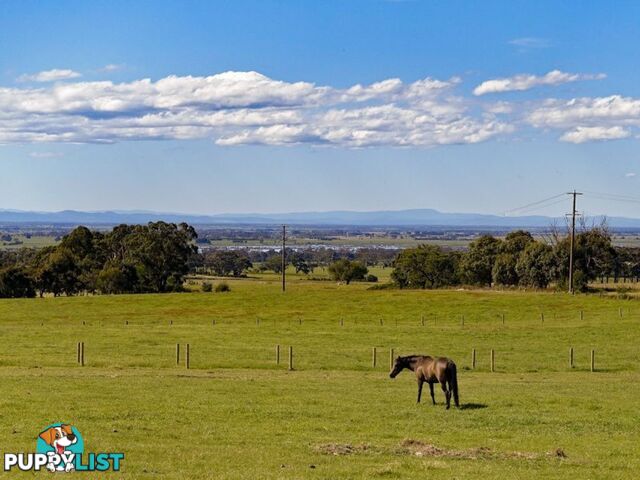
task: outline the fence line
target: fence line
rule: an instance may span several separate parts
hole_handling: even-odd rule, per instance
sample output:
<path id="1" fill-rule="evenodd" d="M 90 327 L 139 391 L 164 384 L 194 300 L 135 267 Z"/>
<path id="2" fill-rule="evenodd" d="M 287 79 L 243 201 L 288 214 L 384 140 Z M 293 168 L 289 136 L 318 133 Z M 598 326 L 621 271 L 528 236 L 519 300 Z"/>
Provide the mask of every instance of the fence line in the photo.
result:
<path id="1" fill-rule="evenodd" d="M 85 366 L 85 342 L 81 341 L 77 343 L 76 361 L 81 366 Z M 190 343 L 184 344 L 184 365 L 186 369 L 191 369 L 191 350 Z M 489 371 L 493 374 L 496 370 L 496 350 L 492 348 L 489 351 Z M 371 350 L 371 369 L 376 370 L 378 366 L 377 357 L 377 347 L 373 346 Z M 288 346 L 288 370 L 294 370 L 294 361 L 293 346 Z M 470 369 L 474 371 L 477 367 L 477 349 L 472 347 L 471 354 Z M 573 345 L 569 349 L 569 370 L 575 369 L 575 351 Z M 176 365 L 180 366 L 181 356 L 181 344 L 175 343 L 175 351 Z M 281 344 L 275 344 L 275 364 L 280 366 L 281 352 Z M 595 349 L 591 349 L 589 369 L 592 372 L 596 372 L 595 359 Z M 395 357 L 395 348 L 391 347 L 389 350 L 389 366 L 391 370 L 394 367 Z"/>

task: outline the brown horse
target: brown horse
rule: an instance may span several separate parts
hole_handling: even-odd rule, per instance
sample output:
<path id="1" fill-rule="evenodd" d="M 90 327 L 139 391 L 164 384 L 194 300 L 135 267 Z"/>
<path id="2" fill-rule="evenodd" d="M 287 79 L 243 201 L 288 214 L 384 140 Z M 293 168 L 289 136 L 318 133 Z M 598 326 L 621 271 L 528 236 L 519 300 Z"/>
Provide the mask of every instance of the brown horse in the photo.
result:
<path id="1" fill-rule="evenodd" d="M 419 403 L 421 399 L 422 387 L 425 382 L 429 384 L 431 397 L 434 405 L 436 404 L 434 393 L 434 383 L 439 382 L 446 398 L 446 408 L 449 409 L 451 397 L 453 395 L 455 406 L 459 408 L 459 402 L 457 376 L 457 371 L 455 363 L 451 360 L 445 357 L 434 358 L 430 356 L 417 355 L 403 356 L 398 356 L 395 360 L 393 369 L 390 373 L 390 377 L 394 378 L 405 368 L 415 372 L 418 385 L 418 393 L 417 402 Z"/>

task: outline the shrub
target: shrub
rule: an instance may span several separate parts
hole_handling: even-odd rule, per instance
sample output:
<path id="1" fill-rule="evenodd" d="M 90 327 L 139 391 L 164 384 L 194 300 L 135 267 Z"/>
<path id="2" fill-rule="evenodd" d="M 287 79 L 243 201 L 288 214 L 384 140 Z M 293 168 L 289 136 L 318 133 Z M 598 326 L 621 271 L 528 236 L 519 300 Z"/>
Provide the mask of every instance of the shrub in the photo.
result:
<path id="1" fill-rule="evenodd" d="M 226 292 L 230 292 L 231 290 L 230 286 L 225 282 L 220 282 L 222 283 L 217 284 L 215 288 L 215 292 L 219 293 Z"/>
<path id="2" fill-rule="evenodd" d="M 368 270 L 362 263 L 345 259 L 341 259 L 331 264 L 328 269 L 329 273 L 334 280 L 346 282 L 347 286 L 351 281 L 358 280 L 364 280 Z"/>
<path id="3" fill-rule="evenodd" d="M 378 282 L 378 277 L 372 274 L 370 274 L 366 276 L 366 281 L 369 282 L 374 283 Z"/>
<path id="4" fill-rule="evenodd" d="M 209 282 L 203 282 L 201 286 L 203 292 L 212 292 L 213 288 L 212 284 Z"/>

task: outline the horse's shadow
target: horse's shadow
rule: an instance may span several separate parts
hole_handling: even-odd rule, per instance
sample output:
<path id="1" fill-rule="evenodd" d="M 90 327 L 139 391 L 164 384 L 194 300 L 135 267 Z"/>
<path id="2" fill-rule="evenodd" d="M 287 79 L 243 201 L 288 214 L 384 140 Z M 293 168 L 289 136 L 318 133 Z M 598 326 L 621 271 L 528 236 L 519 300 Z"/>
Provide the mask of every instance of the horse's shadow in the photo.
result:
<path id="1" fill-rule="evenodd" d="M 472 410 L 488 408 L 488 405 L 483 403 L 467 403 L 459 405 L 460 410 Z"/>

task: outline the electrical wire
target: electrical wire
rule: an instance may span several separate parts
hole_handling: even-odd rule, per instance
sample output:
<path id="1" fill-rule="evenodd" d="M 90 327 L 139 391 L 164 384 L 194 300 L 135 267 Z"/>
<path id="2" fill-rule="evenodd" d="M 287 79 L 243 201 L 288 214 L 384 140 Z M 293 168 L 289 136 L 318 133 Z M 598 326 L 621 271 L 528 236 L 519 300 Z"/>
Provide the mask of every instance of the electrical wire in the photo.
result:
<path id="1" fill-rule="evenodd" d="M 508 210 L 504 212 L 505 216 L 511 215 L 517 212 L 521 213 L 524 211 L 529 211 L 541 209 L 559 203 L 565 200 L 558 200 L 552 203 L 546 204 L 546 203 L 560 198 L 565 196 L 565 193 L 561 193 L 535 202 L 530 203 L 526 205 Z"/>
<path id="2" fill-rule="evenodd" d="M 594 192 L 584 192 L 587 196 L 598 199 L 615 201 L 633 203 L 640 203 L 640 197 L 635 197 L 624 195 L 604 193 Z"/>

